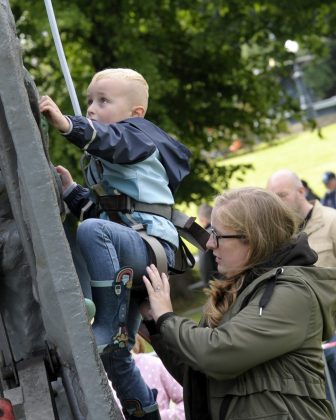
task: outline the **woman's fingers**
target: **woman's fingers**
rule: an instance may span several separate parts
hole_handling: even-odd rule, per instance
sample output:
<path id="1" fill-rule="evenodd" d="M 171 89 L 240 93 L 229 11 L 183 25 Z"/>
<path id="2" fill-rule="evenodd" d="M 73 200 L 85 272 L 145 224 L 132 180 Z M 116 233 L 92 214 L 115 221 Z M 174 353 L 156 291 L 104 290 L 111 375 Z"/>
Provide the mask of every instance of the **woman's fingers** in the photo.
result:
<path id="1" fill-rule="evenodd" d="M 143 280 L 145 284 L 147 291 L 149 295 L 154 291 L 151 281 L 144 275 L 143 278 Z"/>
<path id="2" fill-rule="evenodd" d="M 152 287 L 154 291 L 164 290 L 169 292 L 170 290 L 168 278 L 166 274 L 162 272 L 161 277 L 157 267 L 153 264 L 152 264 L 148 267 L 146 267 L 146 270 L 151 283 Z"/>
<path id="3" fill-rule="evenodd" d="M 166 273 L 162 273 L 161 276 L 163 286 L 164 290 L 167 290 L 165 291 L 170 292 L 170 286 L 168 276 L 167 277 Z"/>
<path id="4" fill-rule="evenodd" d="M 160 274 L 156 267 L 153 264 L 146 268 L 147 276 L 143 275 L 143 280 L 145 284 L 147 290 L 151 308 L 151 313 L 155 322 L 162 315 L 168 312 L 172 312 L 172 306 L 170 298 L 169 289 L 169 283 L 167 275 L 164 272 L 160 277 Z"/>
<path id="5" fill-rule="evenodd" d="M 153 264 L 151 264 L 148 268 L 147 266 L 147 271 L 148 273 L 151 277 L 151 279 L 156 277 L 160 278 L 160 275 L 158 271 L 156 266 Z"/>
<path id="6" fill-rule="evenodd" d="M 151 264 L 151 265 L 146 267 L 146 270 L 151 283 L 154 288 L 157 283 L 161 283 L 161 281 L 157 268 L 156 269 L 155 265 Z"/>

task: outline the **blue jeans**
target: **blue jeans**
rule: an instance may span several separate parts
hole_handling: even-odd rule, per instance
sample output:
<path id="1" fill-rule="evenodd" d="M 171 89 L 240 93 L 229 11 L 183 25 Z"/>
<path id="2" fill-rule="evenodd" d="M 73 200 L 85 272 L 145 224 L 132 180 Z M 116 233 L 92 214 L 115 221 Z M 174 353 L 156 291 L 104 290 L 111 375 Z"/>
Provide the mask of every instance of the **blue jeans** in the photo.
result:
<path id="1" fill-rule="evenodd" d="M 63 224 L 63 226 L 71 251 L 72 257 L 79 280 L 84 297 L 92 300 L 91 288 L 90 283 L 90 278 L 85 261 L 79 249 L 76 239 L 76 234 L 78 226 L 78 220 L 71 214 L 67 214 L 66 218 Z"/>
<path id="2" fill-rule="evenodd" d="M 96 312 L 93 330 L 98 345 L 106 345 L 102 355 L 102 360 L 108 376 L 111 381 L 121 402 L 128 400 L 138 400 L 143 407 L 149 407 L 155 404 L 155 396 L 152 391 L 143 380 L 139 371 L 135 364 L 130 352 L 134 344 L 141 319 L 137 301 L 131 296 L 129 279 L 127 273 L 120 278 L 124 280 L 117 284 L 116 279 L 120 279 L 119 273 L 125 267 L 131 267 L 133 271 L 133 285 L 142 283 L 142 275 L 146 273 L 146 268 L 151 262 L 150 252 L 140 235 L 133 229 L 107 220 L 97 219 L 88 219 L 80 224 L 77 234 L 78 243 L 87 265 L 91 280 L 93 300 L 96 306 Z M 168 264 L 173 266 L 174 252 L 168 245 L 164 244 L 168 259 Z M 120 337 L 127 338 L 123 341 Z"/>

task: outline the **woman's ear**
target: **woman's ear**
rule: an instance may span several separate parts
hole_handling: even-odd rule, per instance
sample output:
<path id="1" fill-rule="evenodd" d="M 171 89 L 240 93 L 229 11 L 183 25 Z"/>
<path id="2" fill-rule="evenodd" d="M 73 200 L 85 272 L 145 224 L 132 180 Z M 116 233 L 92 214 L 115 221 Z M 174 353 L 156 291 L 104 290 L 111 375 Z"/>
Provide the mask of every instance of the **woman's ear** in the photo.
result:
<path id="1" fill-rule="evenodd" d="M 145 108 L 143 106 L 139 105 L 132 108 L 131 117 L 140 117 L 140 118 L 144 117 L 145 113 Z"/>

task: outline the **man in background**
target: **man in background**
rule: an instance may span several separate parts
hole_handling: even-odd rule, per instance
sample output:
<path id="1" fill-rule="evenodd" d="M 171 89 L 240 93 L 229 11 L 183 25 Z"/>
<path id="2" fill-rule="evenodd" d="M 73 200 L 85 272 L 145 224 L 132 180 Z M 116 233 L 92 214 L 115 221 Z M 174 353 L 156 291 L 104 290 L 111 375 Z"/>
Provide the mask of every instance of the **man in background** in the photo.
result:
<path id="1" fill-rule="evenodd" d="M 324 206 L 317 200 L 313 201 L 308 201 L 305 195 L 305 190 L 301 180 L 295 173 L 287 169 L 282 169 L 272 174 L 267 183 L 267 189 L 277 194 L 297 215 L 301 221 L 301 230 L 307 233 L 310 247 L 315 250 L 318 256 L 317 266 L 336 267 L 336 210 L 332 208 Z M 334 390 L 336 393 L 336 347 L 331 346 L 336 340 L 336 334 L 329 342 L 330 347 L 325 352 L 326 359 Z M 329 400 L 331 399 L 329 390 L 327 386 L 327 396 Z"/>
<path id="2" fill-rule="evenodd" d="M 322 205 L 316 200 L 311 202 L 306 199 L 304 188 L 300 179 L 295 173 L 287 169 L 283 169 L 272 174 L 267 183 L 267 189 L 277 194 L 298 216 L 301 222 L 301 229 L 308 234 L 309 245 L 318 253 L 318 260 L 316 265 L 321 266 L 327 266 L 336 267 L 336 210 Z"/>

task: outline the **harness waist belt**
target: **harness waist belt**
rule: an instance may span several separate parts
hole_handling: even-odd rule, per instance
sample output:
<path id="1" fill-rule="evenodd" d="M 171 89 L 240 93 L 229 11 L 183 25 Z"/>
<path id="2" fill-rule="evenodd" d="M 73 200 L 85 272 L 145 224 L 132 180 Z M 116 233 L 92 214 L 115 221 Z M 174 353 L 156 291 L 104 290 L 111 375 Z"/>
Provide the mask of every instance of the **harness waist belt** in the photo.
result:
<path id="1" fill-rule="evenodd" d="M 127 213 L 140 212 L 152 214 L 164 217 L 169 220 L 171 220 L 172 214 L 172 206 L 167 204 L 162 204 L 156 203 L 150 204 L 137 201 L 126 195 L 121 194 L 112 196 L 106 195 L 99 195 L 98 197 L 99 203 L 102 209 L 108 213 L 111 212 L 118 212 Z"/>

